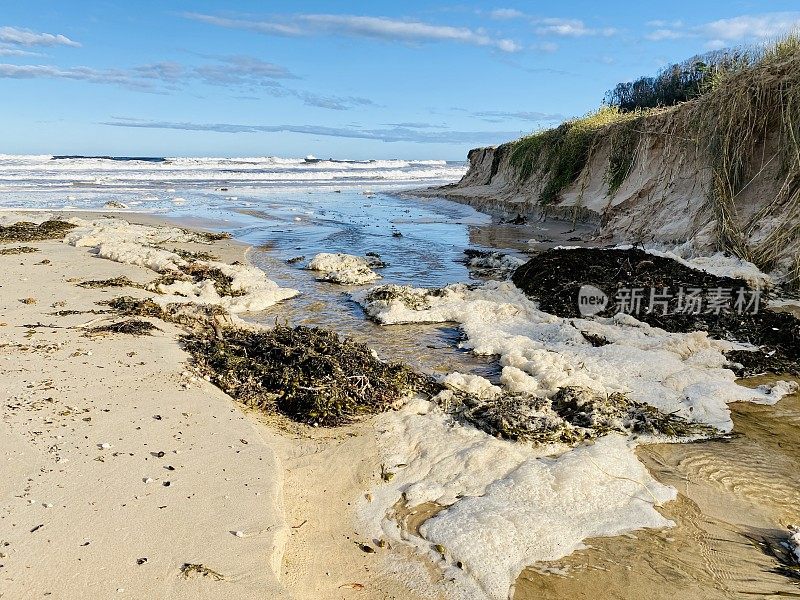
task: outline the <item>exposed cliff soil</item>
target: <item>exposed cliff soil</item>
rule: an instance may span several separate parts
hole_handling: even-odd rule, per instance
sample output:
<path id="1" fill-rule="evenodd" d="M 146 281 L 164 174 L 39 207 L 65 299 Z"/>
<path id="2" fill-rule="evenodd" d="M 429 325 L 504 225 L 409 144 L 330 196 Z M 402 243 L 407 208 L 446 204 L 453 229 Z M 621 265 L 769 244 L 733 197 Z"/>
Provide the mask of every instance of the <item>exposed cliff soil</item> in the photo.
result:
<path id="1" fill-rule="evenodd" d="M 460 182 L 422 193 L 441 195 L 510 217 L 518 215 L 548 215 L 597 225 L 596 241 L 608 243 L 642 243 L 675 248 L 682 245 L 684 253 L 727 251 L 753 262 L 766 271 L 776 271 L 786 281 L 800 286 L 800 67 L 800 54 L 783 59 L 767 61 L 720 81 L 713 90 L 696 99 L 670 108 L 623 114 L 607 108 L 586 117 L 569 121 L 554 129 L 495 147 L 473 149 L 469 154 L 470 169 Z"/>

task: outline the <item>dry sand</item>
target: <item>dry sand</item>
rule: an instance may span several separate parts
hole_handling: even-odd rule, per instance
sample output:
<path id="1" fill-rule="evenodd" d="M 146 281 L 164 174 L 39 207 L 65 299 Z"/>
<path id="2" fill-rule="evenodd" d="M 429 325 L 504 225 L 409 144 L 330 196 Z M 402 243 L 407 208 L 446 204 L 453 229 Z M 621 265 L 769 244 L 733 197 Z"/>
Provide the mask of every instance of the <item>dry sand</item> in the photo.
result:
<path id="1" fill-rule="evenodd" d="M 124 276 L 142 283 L 156 278 L 149 269 L 96 258 L 86 250 L 55 241 L 20 244 L 38 248 L 36 253 L 0 256 L 0 364 L 2 403 L 0 442 L 3 472 L 0 482 L 0 597 L 5 598 L 255 598 L 415 598 L 391 574 L 387 549 L 367 554 L 357 545 L 354 530 L 352 505 L 379 477 L 374 439 L 369 425 L 326 433 L 294 425 L 276 427 L 263 416 L 247 412 L 215 386 L 191 374 L 175 326 L 154 320 L 159 329 L 150 336 L 86 335 L 88 328 L 117 320 L 113 315 L 85 313 L 60 316 L 55 311 L 89 311 L 103 308 L 96 303 L 121 295 L 149 295 L 138 289 L 83 289 L 76 282 Z M 225 261 L 244 260 L 247 248 L 227 240 L 212 245 L 182 244 L 185 249 L 212 251 Z M 180 572 L 185 564 L 200 564 L 213 571 L 206 575 Z M 129 221 L 154 225 L 155 218 L 126 215 Z"/>

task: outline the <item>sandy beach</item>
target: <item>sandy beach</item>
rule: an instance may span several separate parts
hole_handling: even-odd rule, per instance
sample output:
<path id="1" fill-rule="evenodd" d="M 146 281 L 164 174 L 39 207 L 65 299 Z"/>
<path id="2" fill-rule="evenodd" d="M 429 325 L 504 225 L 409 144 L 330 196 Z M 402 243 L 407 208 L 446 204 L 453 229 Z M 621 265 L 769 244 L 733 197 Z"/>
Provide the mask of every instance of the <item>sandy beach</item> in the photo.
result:
<path id="1" fill-rule="evenodd" d="M 551 460 L 547 448 L 531 449 L 456 425 L 426 401 L 411 402 L 400 410 L 339 427 L 311 427 L 276 413 L 252 409 L 224 393 L 196 369 L 180 338 L 188 329 L 162 318 L 145 317 L 154 327 L 147 336 L 103 331 L 104 326 L 130 321 L 104 304 L 118 295 L 187 302 L 186 306 L 227 306 L 227 319 L 246 329 L 247 308 L 291 301 L 293 290 L 277 286 L 247 265 L 251 249 L 242 243 L 181 229 L 154 216 L 63 212 L 58 218 L 78 218 L 64 239 L 4 243 L 0 327 L 4 400 L 0 447 L 5 464 L 0 525 L 2 597 L 259 598 L 503 598 L 511 585 L 514 599 L 587 594 L 596 578 L 584 579 L 582 540 L 597 535 L 602 554 L 606 583 L 621 598 L 652 587 L 663 563 L 649 563 L 654 571 L 634 580 L 624 574 L 631 557 L 647 548 L 649 560 L 672 562 L 680 552 L 703 552 L 695 536 L 723 530 L 730 539 L 719 548 L 746 566 L 735 577 L 734 591 L 771 561 L 763 552 L 741 546 L 742 530 L 792 523 L 796 506 L 769 495 L 775 480 L 788 479 L 795 456 L 791 451 L 770 479 L 748 488 L 746 498 L 764 496 L 771 508 L 765 512 L 730 493 L 729 478 L 747 479 L 747 464 L 731 466 L 717 486 L 718 464 L 688 474 L 678 445 L 642 446 L 638 460 L 622 436 L 612 435 Z M 489 282 L 484 291 L 457 291 L 428 317 L 391 303 L 368 309 L 383 319 L 448 319 L 482 310 L 507 316 L 509 305 L 488 302 L 496 296 L 522 303 L 505 284 Z M 159 284 L 160 294 L 146 288 L 156 275 L 176 263 L 186 260 L 227 268 L 244 287 L 222 298 L 204 282 Z M 517 523 L 512 546 L 496 544 L 458 499 L 472 495 L 478 511 Z M 686 585 L 671 588 L 681 598 L 716 587 L 715 566 L 697 557 Z M 455 389 L 488 390 L 485 378 L 455 373 L 444 379 Z M 772 403 L 764 389 L 735 386 L 741 399 Z M 520 491 L 493 496 L 506 475 L 519 478 Z M 3 224 L 29 219 L 40 222 L 53 215 L 3 213 Z M 701 371 L 710 384 L 734 392 L 730 382 L 713 371 Z M 711 404 L 703 410 L 722 427 L 731 420 Z M 446 520 L 452 511 L 457 521 L 439 534 L 426 528 Z M 526 553 L 500 560 L 503 549 L 518 547 Z M 555 485 L 558 493 L 545 500 L 535 491 Z M 471 554 L 494 556 L 484 570 Z M 740 519 L 729 525 L 723 514 L 734 507 Z M 476 323 L 462 322 L 471 335 L 484 335 Z M 766 585 L 790 590 L 778 574 Z M 780 402 L 793 416 L 796 396 Z M 446 544 L 429 542 L 438 535 L 455 536 Z M 614 535 L 637 530 L 623 543 Z M 699 478 L 699 487 L 684 487 L 689 478 Z M 523 508 L 528 501 L 540 507 L 530 514 Z M 760 445 L 758 429 L 747 438 Z M 770 533 L 779 548 L 782 533 Z"/>
<path id="2" fill-rule="evenodd" d="M 179 328 L 156 319 L 153 335 L 90 334 L 90 329 L 118 320 L 114 314 L 95 314 L 116 290 L 78 288 L 77 282 L 124 276 L 141 284 L 153 278 L 152 270 L 97 258 L 85 250 L 54 240 L 31 243 L 36 252 L 1 257 L 5 282 L 0 288 L 3 392 L 2 451 L 3 455 L 0 593 L 1 597 L 258 598 L 352 597 L 414 597 L 385 575 L 381 555 L 363 553 L 347 516 L 350 504 L 377 477 L 373 437 L 365 428 L 318 432 L 289 423 L 273 426 L 191 372 L 177 339 Z M 223 239 L 209 244 L 181 244 L 182 249 L 211 251 L 227 262 L 244 260 L 247 246 Z M 154 218 L 127 216 L 132 221 L 153 224 Z M 210 571 L 193 570 L 186 565 L 201 565 Z M 146 297 L 140 289 L 124 292 Z"/>

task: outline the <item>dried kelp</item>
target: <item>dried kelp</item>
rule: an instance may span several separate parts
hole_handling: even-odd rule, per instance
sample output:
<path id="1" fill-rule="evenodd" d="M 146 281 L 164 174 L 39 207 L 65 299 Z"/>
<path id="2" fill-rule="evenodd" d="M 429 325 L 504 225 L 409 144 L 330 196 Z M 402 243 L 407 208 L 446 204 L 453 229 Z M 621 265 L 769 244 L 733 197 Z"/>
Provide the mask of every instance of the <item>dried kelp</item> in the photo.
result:
<path id="1" fill-rule="evenodd" d="M 383 411 L 392 406 L 407 393 L 418 391 L 433 393 L 439 388 L 432 380 L 399 363 L 388 363 L 380 361 L 367 346 L 324 329 L 303 327 L 288 327 L 277 325 L 273 330 L 255 331 L 230 327 L 217 332 L 217 336 L 205 335 L 191 335 L 183 337 L 184 345 L 193 357 L 196 367 L 227 393 L 247 405 L 270 411 L 279 411 L 298 421 L 314 425 L 331 426 L 352 422 L 362 415 Z"/>
<path id="2" fill-rule="evenodd" d="M 69 230 L 74 229 L 75 225 L 63 221 L 53 220 L 48 220 L 39 224 L 23 221 L 7 226 L 0 226 L 0 243 L 21 242 L 31 242 L 63 238 Z"/>
<path id="3" fill-rule="evenodd" d="M 151 335 L 154 330 L 159 331 L 161 330 L 151 322 L 140 319 L 129 319 L 105 325 L 94 327 L 87 330 L 87 335 L 118 334 L 132 335 L 134 336 Z"/>

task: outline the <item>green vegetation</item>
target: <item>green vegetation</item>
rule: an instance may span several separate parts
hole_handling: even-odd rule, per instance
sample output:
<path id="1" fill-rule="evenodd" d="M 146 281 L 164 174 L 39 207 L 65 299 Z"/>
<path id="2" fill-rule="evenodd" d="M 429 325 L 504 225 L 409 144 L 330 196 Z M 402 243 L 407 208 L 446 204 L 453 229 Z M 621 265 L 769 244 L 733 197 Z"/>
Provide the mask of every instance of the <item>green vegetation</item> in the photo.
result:
<path id="1" fill-rule="evenodd" d="M 612 124 L 626 121 L 637 117 L 622 112 L 612 107 L 601 107 L 599 110 L 584 117 L 568 121 L 553 129 L 545 130 L 519 140 L 513 143 L 510 158 L 511 165 L 515 167 L 520 180 L 525 181 L 534 175 L 541 177 L 544 183 L 540 191 L 539 202 L 545 206 L 556 201 L 563 190 L 575 181 L 588 162 L 599 132 Z"/>
<path id="2" fill-rule="evenodd" d="M 764 270 L 771 270 L 780 251 L 792 240 L 800 236 L 800 40 L 797 35 L 791 35 L 765 49 L 759 60 L 748 68 L 727 74 L 719 79 L 712 91 L 700 97 L 688 110 L 689 120 L 696 132 L 700 151 L 708 155 L 713 177 L 709 201 L 717 222 L 717 243 L 720 249 L 729 251 L 756 264 Z M 779 167 L 778 193 L 774 200 L 741 224 L 737 214 L 736 199 L 772 162 Z M 748 244 L 749 235 L 776 206 L 781 206 L 780 224 L 756 244 Z M 765 142 L 777 135 L 774 146 Z"/>
<path id="3" fill-rule="evenodd" d="M 604 104 L 626 112 L 655 108 L 672 106 L 698 97 L 714 88 L 718 82 L 730 75 L 749 68 L 758 62 L 763 52 L 755 49 L 734 49 L 713 52 L 692 58 L 684 62 L 670 65 L 659 71 L 654 77 L 648 76 L 641 77 L 631 82 L 620 83 L 605 95 Z"/>
<path id="4" fill-rule="evenodd" d="M 639 119 L 623 120 L 618 127 L 612 128 L 610 132 L 611 148 L 607 168 L 604 179 L 608 187 L 608 195 L 614 195 L 627 178 L 631 171 L 635 161 L 641 135 Z"/>

